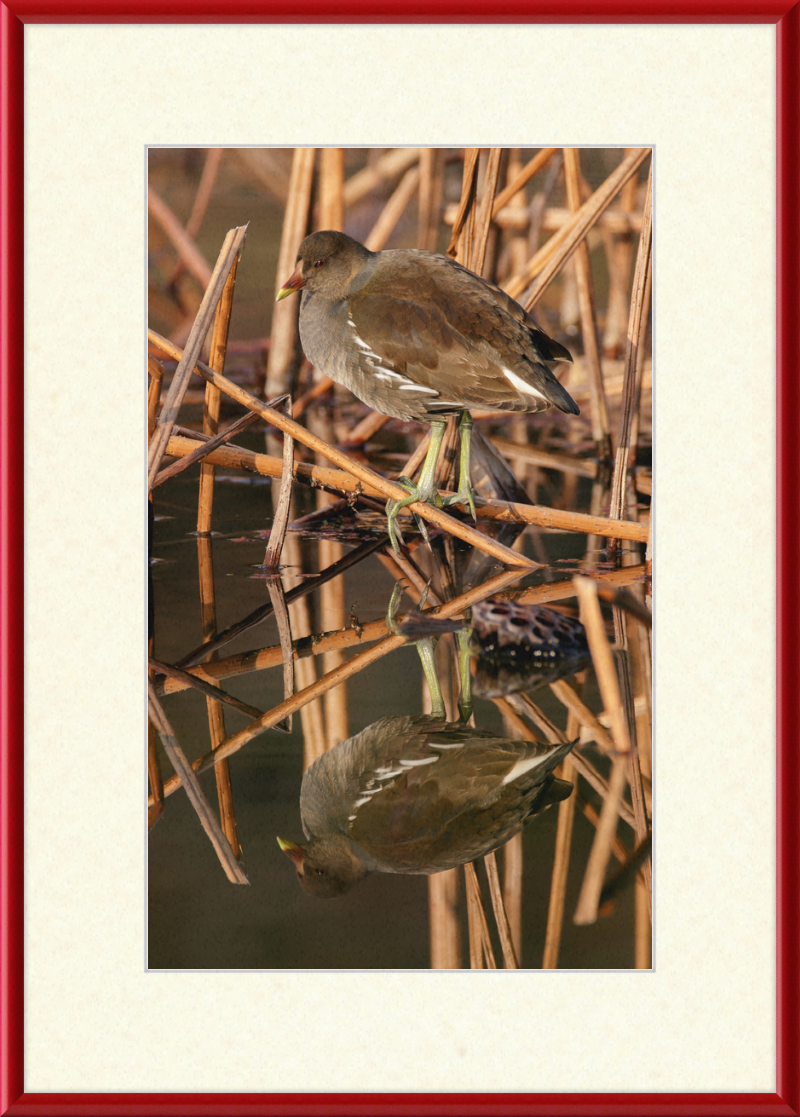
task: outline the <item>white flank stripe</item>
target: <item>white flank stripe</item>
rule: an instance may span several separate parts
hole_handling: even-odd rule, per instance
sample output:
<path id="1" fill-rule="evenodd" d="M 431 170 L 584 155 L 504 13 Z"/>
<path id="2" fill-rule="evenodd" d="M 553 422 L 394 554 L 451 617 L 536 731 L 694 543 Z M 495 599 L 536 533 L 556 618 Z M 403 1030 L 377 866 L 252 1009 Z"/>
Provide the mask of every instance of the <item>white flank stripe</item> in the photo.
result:
<path id="1" fill-rule="evenodd" d="M 432 388 L 411 383 L 405 383 L 400 386 L 400 390 L 411 390 L 426 393 L 439 396 L 437 390 Z"/>
<path id="2" fill-rule="evenodd" d="M 400 761 L 401 766 L 408 768 L 418 766 L 426 765 L 437 761 L 439 758 L 435 756 L 419 759 L 414 760 L 402 759 Z"/>
<path id="3" fill-rule="evenodd" d="M 528 384 L 513 372 L 507 368 L 503 367 L 502 370 L 509 383 L 524 395 L 531 396 L 535 396 L 547 402 L 547 397 L 533 387 Z"/>
<path id="4" fill-rule="evenodd" d="M 509 771 L 503 779 L 502 784 L 504 785 L 514 781 L 533 768 L 537 766 L 547 759 L 547 754 L 540 756 L 526 759 L 518 761 Z"/>

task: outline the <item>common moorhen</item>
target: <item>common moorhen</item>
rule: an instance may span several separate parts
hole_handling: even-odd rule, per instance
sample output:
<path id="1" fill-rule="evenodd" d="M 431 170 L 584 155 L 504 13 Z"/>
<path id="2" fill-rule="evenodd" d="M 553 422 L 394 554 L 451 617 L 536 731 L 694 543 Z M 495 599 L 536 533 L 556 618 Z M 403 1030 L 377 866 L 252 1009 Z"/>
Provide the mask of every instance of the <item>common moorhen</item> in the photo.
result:
<path id="1" fill-rule="evenodd" d="M 308 843 L 304 846 L 278 838 L 279 845 L 293 861 L 303 890 L 318 897 L 334 897 L 344 892 L 370 872 L 431 874 L 466 863 L 499 847 L 521 829 L 528 819 L 546 807 L 569 797 L 574 785 L 551 774 L 575 744 L 550 745 L 502 738 L 490 732 L 428 716 L 392 716 L 377 721 L 352 738 L 343 741 L 314 761 L 303 777 L 300 799 L 301 820 Z"/>
<path id="2" fill-rule="evenodd" d="M 469 407 L 500 412 L 538 412 L 552 405 L 569 414 L 579 415 L 579 408 L 544 362 L 573 360 L 568 350 L 542 332 L 522 307 L 497 287 L 445 256 L 414 249 L 373 252 L 340 231 L 322 231 L 311 234 L 300 245 L 296 269 L 277 295 L 279 300 L 302 288 L 300 335 L 305 354 L 314 365 L 374 409 L 388 416 L 431 423 L 431 439 L 418 486 L 401 477 L 409 497 L 387 503 L 388 528 L 393 547 L 399 550 L 395 522 L 398 510 L 416 501 L 440 500 L 433 484 L 447 416 L 459 413 L 461 444 L 459 491 L 444 503 L 465 503 L 476 514 L 469 474 L 471 418 Z"/>

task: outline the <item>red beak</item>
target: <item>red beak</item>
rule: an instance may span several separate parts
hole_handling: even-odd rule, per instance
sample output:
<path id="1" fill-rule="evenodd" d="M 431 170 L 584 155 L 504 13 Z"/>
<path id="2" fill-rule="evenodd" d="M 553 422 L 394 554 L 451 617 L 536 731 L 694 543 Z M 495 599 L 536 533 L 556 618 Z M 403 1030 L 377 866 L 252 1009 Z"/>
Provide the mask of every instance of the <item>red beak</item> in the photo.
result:
<path id="1" fill-rule="evenodd" d="M 305 285 L 305 280 L 301 268 L 297 268 L 282 287 L 277 296 L 276 301 L 282 300 L 297 290 L 301 289 Z"/>
<path id="2" fill-rule="evenodd" d="M 280 847 L 294 863 L 299 872 L 303 873 L 303 864 L 305 857 L 305 852 L 302 847 L 288 840 L 285 840 L 278 837 L 277 840 Z"/>

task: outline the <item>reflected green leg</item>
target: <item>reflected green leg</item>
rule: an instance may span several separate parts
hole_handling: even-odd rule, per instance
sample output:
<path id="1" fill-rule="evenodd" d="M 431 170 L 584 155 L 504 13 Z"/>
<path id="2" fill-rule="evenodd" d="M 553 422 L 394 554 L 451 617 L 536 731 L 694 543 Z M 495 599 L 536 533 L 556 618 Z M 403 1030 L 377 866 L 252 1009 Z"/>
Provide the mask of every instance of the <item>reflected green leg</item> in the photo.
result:
<path id="1" fill-rule="evenodd" d="M 459 488 L 456 495 L 442 499 L 444 506 L 459 504 L 466 504 L 475 520 L 476 514 L 474 494 L 470 481 L 470 468 L 471 436 L 473 424 L 471 413 L 465 410 L 461 412 L 458 426 L 460 438 L 459 477 Z"/>
<path id="2" fill-rule="evenodd" d="M 434 650 L 435 642 L 432 637 L 427 637 L 416 642 L 416 646 L 422 665 L 431 696 L 431 716 L 438 719 L 446 720 L 446 711 L 434 659 Z"/>
<path id="3" fill-rule="evenodd" d="M 471 674 L 470 669 L 472 629 L 469 625 L 458 632 L 459 656 L 460 693 L 458 703 L 460 719 L 464 723 L 468 722 L 472 714 L 473 706 L 471 691 Z"/>
<path id="4" fill-rule="evenodd" d="M 431 424 L 431 432 L 430 443 L 418 485 L 415 485 L 408 477 L 401 477 L 396 482 L 409 491 L 409 496 L 398 501 L 389 500 L 386 506 L 388 534 L 394 551 L 399 554 L 402 537 L 400 531 L 395 522 L 398 512 L 403 508 L 418 501 L 427 502 L 436 494 L 436 500 L 440 499 L 434 485 L 436 467 L 446 424 L 444 420 L 433 420 Z"/>

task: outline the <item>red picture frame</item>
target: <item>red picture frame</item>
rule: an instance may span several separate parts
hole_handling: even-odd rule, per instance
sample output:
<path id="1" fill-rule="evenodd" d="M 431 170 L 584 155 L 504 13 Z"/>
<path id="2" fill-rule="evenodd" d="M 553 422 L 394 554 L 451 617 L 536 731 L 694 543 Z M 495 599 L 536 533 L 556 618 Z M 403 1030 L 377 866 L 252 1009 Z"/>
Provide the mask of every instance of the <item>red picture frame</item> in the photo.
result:
<path id="1" fill-rule="evenodd" d="M 800 611 L 798 605 L 800 430 L 800 87 L 800 5 L 778 0 L 511 0 L 317 0 L 127 0 L 12 0 L 0 4 L 2 84 L 0 91 L 0 662 L 1 829 L 0 833 L 2 981 L 0 985 L 2 1046 L 0 1114 L 305 1115 L 403 1115 L 644 1114 L 730 1115 L 800 1114 L 800 1003 L 798 858 L 800 854 L 800 717 Z M 777 711 L 777 1092 L 760 1094 L 318 1094 L 27 1094 L 23 1092 L 23 575 L 22 460 L 23 368 L 23 27 L 25 23 L 239 23 L 248 22 L 446 23 L 771 23 L 777 25 Z"/>

